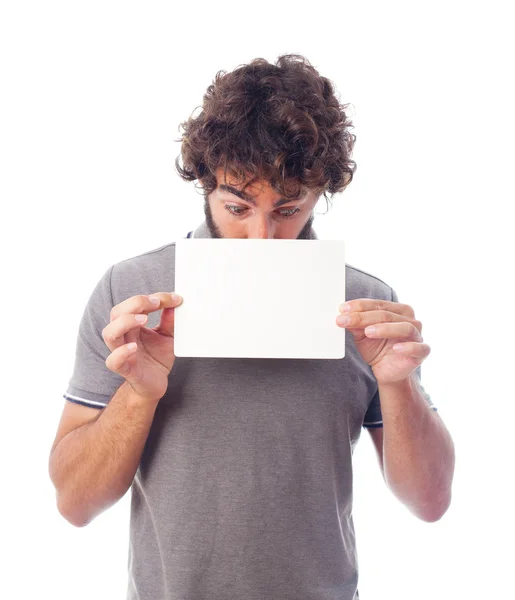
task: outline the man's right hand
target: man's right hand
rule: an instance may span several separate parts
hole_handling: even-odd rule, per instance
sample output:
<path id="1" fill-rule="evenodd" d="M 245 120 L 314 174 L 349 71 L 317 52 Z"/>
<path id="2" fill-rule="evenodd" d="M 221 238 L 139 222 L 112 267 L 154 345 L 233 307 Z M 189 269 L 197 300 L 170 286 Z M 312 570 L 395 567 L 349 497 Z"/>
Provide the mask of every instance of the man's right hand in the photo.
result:
<path id="1" fill-rule="evenodd" d="M 106 366 L 112 371 L 124 377 L 138 395 L 154 400 L 160 400 L 164 395 L 168 386 L 168 376 L 175 362 L 174 347 L 174 309 L 182 303 L 183 298 L 174 299 L 170 293 L 159 292 L 149 296 L 137 295 L 129 298 L 113 307 L 110 314 L 110 323 L 102 330 L 102 336 L 111 353 L 106 360 Z M 162 309 L 160 324 L 150 330 L 144 326 L 148 319 L 147 314 Z M 131 343 L 136 343 L 136 347 L 130 351 L 127 346 Z M 136 319 L 144 315 L 143 323 Z M 150 298 L 156 298 L 158 302 L 152 303 Z"/>

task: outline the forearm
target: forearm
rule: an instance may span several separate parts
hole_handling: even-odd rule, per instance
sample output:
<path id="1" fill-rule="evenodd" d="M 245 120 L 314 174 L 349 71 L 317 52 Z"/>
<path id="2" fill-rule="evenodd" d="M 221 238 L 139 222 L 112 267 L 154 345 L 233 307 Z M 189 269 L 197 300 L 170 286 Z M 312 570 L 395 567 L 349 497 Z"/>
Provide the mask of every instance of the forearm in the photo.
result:
<path id="1" fill-rule="evenodd" d="M 450 504 L 455 458 L 453 441 L 442 420 L 428 405 L 418 388 L 414 375 L 408 379 L 395 385 L 379 385 L 379 391 L 383 421 L 383 459 L 385 479 L 388 486 L 400 501 L 407 505 L 410 510 L 420 518 L 427 521 L 434 521 L 442 516 Z"/>
<path id="2" fill-rule="evenodd" d="M 158 401 L 153 401 L 137 396 L 125 381 L 117 391 L 98 419 L 84 425 L 68 433 L 56 446 L 50 458 L 50 476 L 56 488 L 59 511 L 71 522 L 78 526 L 84 525 L 123 496 L 133 481 L 154 416 Z"/>

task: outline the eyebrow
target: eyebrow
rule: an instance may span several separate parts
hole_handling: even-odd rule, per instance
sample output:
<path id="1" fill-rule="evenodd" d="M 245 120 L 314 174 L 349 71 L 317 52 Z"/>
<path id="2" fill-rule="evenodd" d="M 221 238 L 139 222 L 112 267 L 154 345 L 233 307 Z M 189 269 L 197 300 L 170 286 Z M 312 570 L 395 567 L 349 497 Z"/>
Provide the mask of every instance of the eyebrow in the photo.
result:
<path id="1" fill-rule="evenodd" d="M 256 206 L 256 201 L 249 195 L 231 186 L 223 184 L 219 184 L 219 190 L 228 192 Z M 296 200 L 281 198 L 274 204 L 274 208 L 279 207 L 287 203 Z M 303 199 L 306 193 L 305 190 L 297 200 Z"/>

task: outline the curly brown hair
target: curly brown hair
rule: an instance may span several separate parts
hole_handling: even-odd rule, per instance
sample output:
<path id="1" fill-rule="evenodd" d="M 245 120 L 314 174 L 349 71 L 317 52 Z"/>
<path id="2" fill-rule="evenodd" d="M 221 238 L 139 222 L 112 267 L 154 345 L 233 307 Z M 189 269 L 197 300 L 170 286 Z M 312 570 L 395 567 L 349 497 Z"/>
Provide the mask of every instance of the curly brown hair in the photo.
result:
<path id="1" fill-rule="evenodd" d="M 356 165 L 351 156 L 356 136 L 349 131 L 354 126 L 345 113 L 348 106 L 339 103 L 330 80 L 321 76 L 308 60 L 298 54 L 287 54 L 278 57 L 275 65 L 260 57 L 229 72 L 219 70 L 204 96 L 202 110 L 199 115 L 180 124 L 184 131 L 181 138 L 181 155 L 175 160 L 176 170 L 185 181 L 199 180 L 205 197 L 217 187 L 216 170 L 221 167 L 239 182 L 251 177 L 243 189 L 258 179 L 266 179 L 275 191 L 291 199 L 298 199 L 304 186 L 327 198 L 327 193 L 333 194 L 343 191 L 352 180 Z M 184 167 L 180 166 L 179 160 L 182 155 Z"/>

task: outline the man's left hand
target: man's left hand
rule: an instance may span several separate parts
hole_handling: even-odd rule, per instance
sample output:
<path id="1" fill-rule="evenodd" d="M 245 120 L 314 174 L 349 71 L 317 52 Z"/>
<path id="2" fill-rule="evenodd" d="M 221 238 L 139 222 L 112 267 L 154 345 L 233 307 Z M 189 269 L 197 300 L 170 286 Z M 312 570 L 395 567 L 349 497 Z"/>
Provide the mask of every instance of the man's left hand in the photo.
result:
<path id="1" fill-rule="evenodd" d="M 340 314 L 337 318 L 337 325 L 348 329 L 353 336 L 355 344 L 362 357 L 370 366 L 379 384 L 391 384 L 407 379 L 414 370 L 426 359 L 430 352 L 430 346 L 424 343 L 421 333 L 422 323 L 414 318 L 415 314 L 410 305 L 394 302 L 365 298 L 361 298 L 344 303 L 340 307 Z M 344 324 L 339 321 L 344 316 L 350 317 L 350 324 Z M 367 329 L 373 325 L 377 331 L 371 332 Z M 350 306 L 350 312 L 343 311 L 344 306 Z M 400 350 L 393 350 L 400 343 Z"/>

